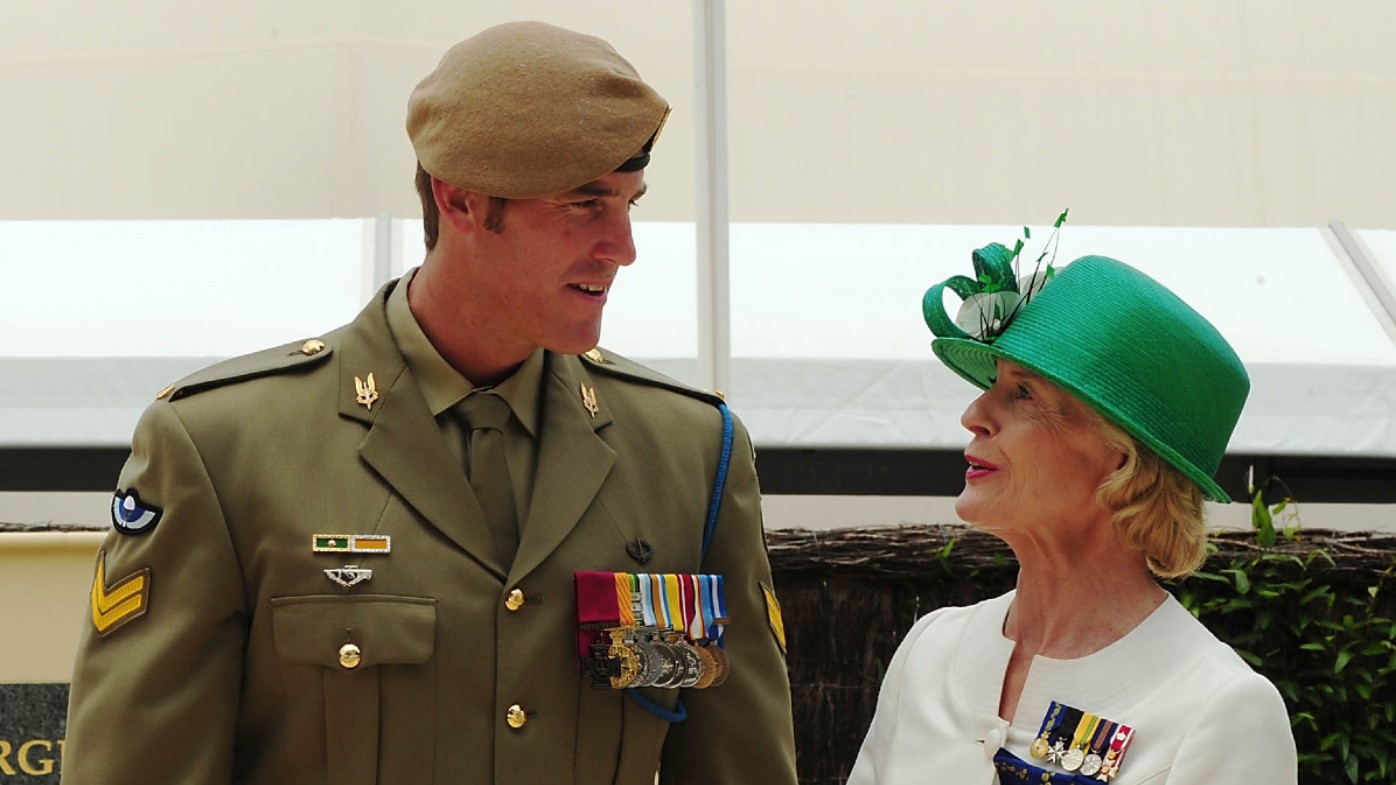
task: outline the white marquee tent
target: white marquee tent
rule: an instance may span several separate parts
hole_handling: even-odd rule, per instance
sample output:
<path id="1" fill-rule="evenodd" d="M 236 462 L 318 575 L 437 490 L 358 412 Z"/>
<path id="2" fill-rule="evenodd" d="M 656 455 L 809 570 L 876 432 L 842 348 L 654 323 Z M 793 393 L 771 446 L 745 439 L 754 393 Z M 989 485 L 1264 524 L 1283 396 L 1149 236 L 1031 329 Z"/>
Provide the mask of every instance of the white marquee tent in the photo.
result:
<path id="1" fill-rule="evenodd" d="M 0 222 L 0 262 L 9 285 L 0 319 L 0 448 L 126 447 L 137 416 L 157 390 L 195 367 L 238 353 L 315 336 L 351 318 L 376 286 L 422 258 L 417 222 L 380 220 L 306 221 Z M 934 360 L 918 308 L 926 286 L 970 268 L 969 251 L 992 240 L 1012 244 L 1021 227 L 964 226 L 735 224 L 731 229 L 731 405 L 750 427 L 758 447 L 957 449 L 965 442 L 957 417 L 973 392 Z M 1083 227 L 1067 224 L 1060 235 L 1059 265 L 1088 252 L 1114 256 L 1147 272 L 1182 295 L 1230 338 L 1252 374 L 1253 392 L 1229 452 L 1245 454 L 1396 458 L 1395 232 L 1342 227 L 1270 229 Z M 606 317 L 602 346 L 654 365 L 685 381 L 698 380 L 697 336 L 706 326 L 697 309 L 694 225 L 641 222 L 635 227 L 640 260 L 619 276 Z M 1029 243 L 1029 260 L 1049 231 L 1038 227 Z"/>

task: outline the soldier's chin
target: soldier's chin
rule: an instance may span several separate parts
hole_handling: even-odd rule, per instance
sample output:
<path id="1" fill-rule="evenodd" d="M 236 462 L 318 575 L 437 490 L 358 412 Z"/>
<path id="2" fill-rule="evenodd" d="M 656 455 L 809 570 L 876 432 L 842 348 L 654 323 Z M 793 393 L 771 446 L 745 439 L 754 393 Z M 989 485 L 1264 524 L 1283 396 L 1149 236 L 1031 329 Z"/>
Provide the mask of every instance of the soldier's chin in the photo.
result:
<path id="1" fill-rule="evenodd" d="M 558 354 L 580 355 L 596 347 L 600 340 L 599 324 L 595 330 L 586 330 L 578 331 L 573 335 L 558 338 L 544 347 L 548 350 Z"/>

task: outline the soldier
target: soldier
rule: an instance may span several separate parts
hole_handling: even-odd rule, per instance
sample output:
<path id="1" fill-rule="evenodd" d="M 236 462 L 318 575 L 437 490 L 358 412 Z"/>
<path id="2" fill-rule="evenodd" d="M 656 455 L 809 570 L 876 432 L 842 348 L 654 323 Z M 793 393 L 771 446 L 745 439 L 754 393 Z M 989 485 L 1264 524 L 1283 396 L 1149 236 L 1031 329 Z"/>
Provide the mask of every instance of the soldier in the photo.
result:
<path id="1" fill-rule="evenodd" d="M 539 23 L 512 23 L 489 29 L 451 49 L 409 98 L 407 129 L 417 154 L 427 249 L 423 265 L 385 287 L 353 322 L 324 335 L 215 365 L 164 389 L 141 418 L 112 504 L 113 528 L 99 554 L 73 680 L 64 775 L 69 785 L 144 783 L 654 783 L 794 783 L 795 773 L 784 638 L 765 553 L 753 456 L 748 435 L 714 396 L 690 389 L 595 346 L 608 290 L 619 269 L 635 260 L 629 209 L 645 190 L 643 171 L 670 108 L 605 41 Z M 584 667 L 579 645 L 579 574 L 714 588 L 722 603 L 684 594 L 697 633 L 617 643 L 632 670 L 615 690 Z M 661 604 L 646 591 L 631 610 L 647 618 Z M 635 678 L 634 664 L 658 653 L 648 678 Z"/>

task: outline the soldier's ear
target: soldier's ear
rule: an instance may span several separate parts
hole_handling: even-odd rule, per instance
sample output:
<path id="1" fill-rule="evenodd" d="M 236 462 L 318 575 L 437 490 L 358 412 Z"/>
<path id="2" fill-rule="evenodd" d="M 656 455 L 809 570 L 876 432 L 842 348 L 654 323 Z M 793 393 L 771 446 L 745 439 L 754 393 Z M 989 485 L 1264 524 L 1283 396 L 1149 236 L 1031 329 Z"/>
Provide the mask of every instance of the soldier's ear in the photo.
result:
<path id="1" fill-rule="evenodd" d="M 451 225 L 457 232 L 468 233 L 475 230 L 477 224 L 483 220 L 484 212 L 482 208 L 486 201 L 484 195 L 445 182 L 433 177 L 432 182 L 433 194 L 442 222 Z"/>

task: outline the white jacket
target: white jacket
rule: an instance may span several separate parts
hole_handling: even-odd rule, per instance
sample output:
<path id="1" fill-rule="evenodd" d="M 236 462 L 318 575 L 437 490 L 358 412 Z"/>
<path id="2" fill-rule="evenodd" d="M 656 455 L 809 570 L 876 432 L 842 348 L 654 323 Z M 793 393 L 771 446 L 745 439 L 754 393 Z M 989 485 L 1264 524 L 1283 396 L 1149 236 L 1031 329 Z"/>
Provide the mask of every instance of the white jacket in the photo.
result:
<path id="1" fill-rule="evenodd" d="M 880 693 L 876 712 L 847 785 L 896 785 L 932 781 L 990 785 L 998 781 L 992 758 L 1002 746 L 1029 764 L 1040 765 L 1028 752 L 1052 700 L 1134 727 L 1135 733 L 1113 785 L 1264 783 L 1278 785 L 1297 782 L 1297 756 L 1285 706 L 1275 687 L 1247 665 L 1170 596 L 1129 634 L 1102 650 L 1072 661 L 1035 657 L 1011 724 L 996 715 L 1004 678 L 1015 643 L 1001 634 L 1013 592 L 972 606 L 939 609 L 916 622 L 894 655 Z"/>

